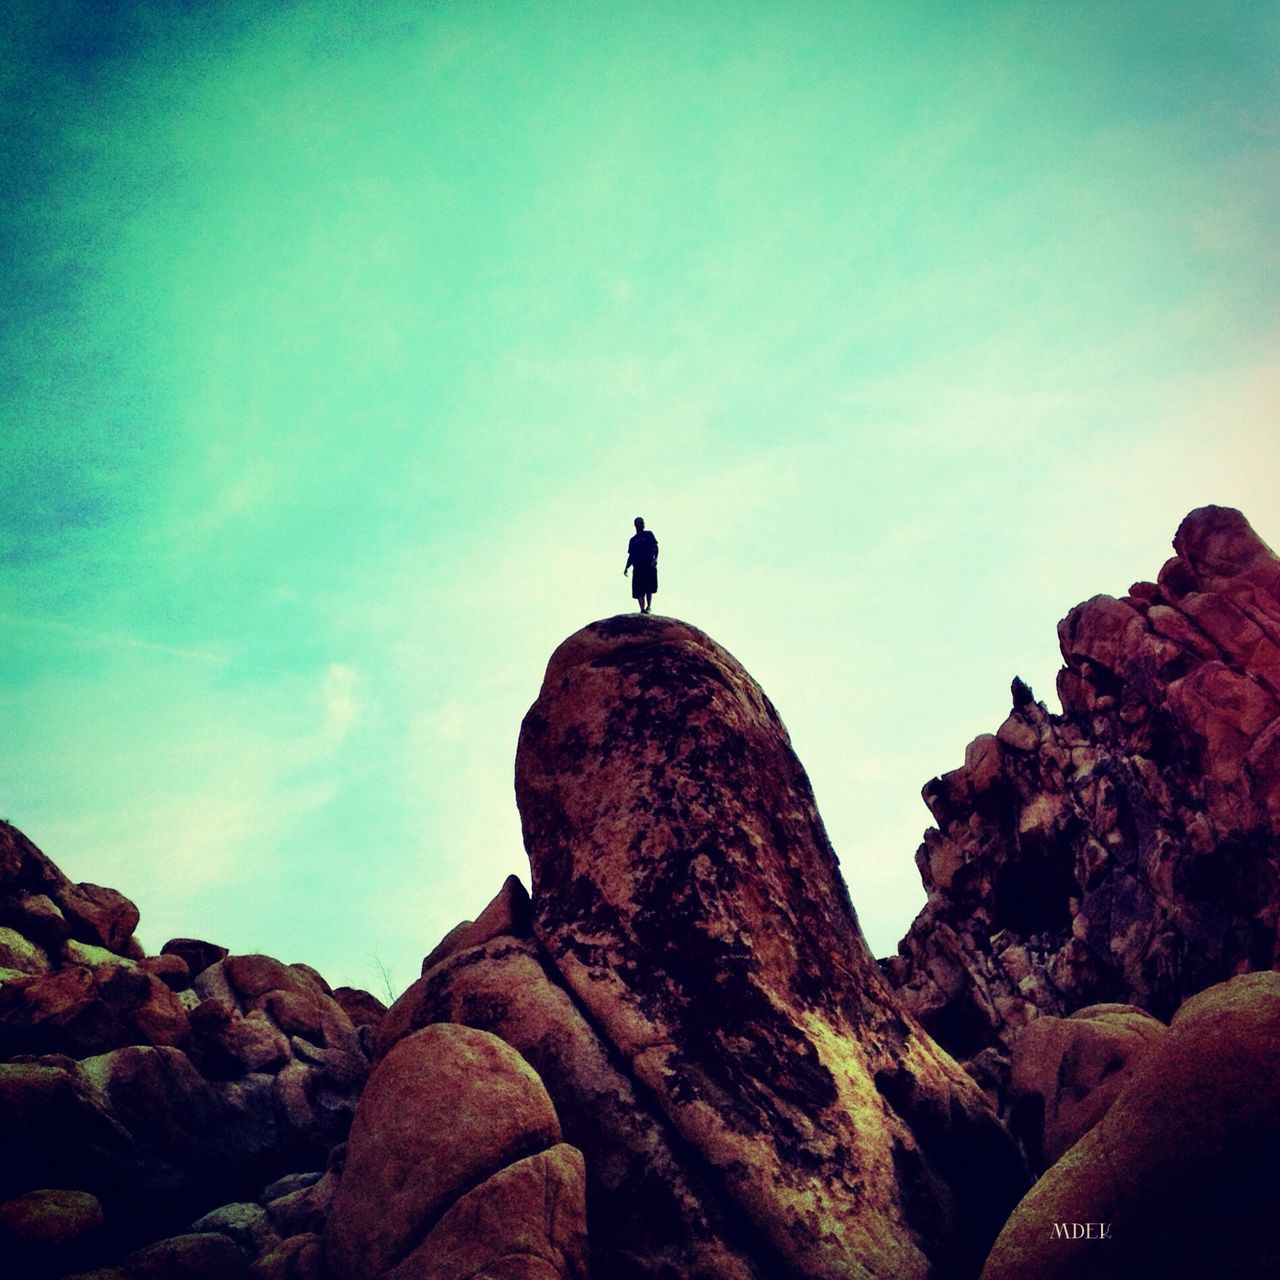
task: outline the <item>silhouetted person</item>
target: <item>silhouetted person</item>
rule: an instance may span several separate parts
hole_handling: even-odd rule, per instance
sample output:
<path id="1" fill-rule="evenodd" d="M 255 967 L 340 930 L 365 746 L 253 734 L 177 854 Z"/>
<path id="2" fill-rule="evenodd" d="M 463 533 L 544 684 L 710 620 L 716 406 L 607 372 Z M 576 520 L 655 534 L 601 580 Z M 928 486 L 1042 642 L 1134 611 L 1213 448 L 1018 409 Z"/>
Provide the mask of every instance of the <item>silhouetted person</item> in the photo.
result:
<path id="1" fill-rule="evenodd" d="M 645 529 L 644 518 L 636 517 L 634 523 L 637 533 L 629 540 L 627 561 L 624 570 L 624 577 L 633 567 L 635 572 L 632 576 L 632 595 L 643 614 L 651 612 L 652 596 L 657 591 L 657 571 L 658 543 L 653 533 Z"/>

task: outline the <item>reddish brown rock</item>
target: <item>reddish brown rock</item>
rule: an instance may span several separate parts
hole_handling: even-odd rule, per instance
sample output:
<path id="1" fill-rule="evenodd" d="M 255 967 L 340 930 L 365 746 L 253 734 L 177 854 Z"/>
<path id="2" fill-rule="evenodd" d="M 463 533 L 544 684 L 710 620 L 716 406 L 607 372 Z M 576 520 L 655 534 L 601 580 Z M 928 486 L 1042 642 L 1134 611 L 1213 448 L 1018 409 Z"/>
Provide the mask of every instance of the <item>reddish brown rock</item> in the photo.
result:
<path id="1" fill-rule="evenodd" d="M 1098 1002 L 1132 1004 L 1166 1021 L 1187 997 L 1238 972 L 1270 968 L 1276 963 L 1280 898 L 1280 564 L 1236 511 L 1211 506 L 1191 513 L 1178 531 L 1175 556 L 1154 583 L 1122 600 L 1099 596 L 1073 609 L 1058 629 L 1065 665 L 1058 681 L 1064 714 L 1052 715 L 1015 679 L 1013 712 L 999 733 L 976 741 L 963 767 L 928 783 L 923 793 L 936 821 L 916 856 L 929 900 L 884 971 L 929 1032 L 1005 1103 L 1011 1052 L 1021 1029 L 1042 1013 L 1060 1017 Z"/>
<path id="2" fill-rule="evenodd" d="M 1046 1015 L 1032 1021 L 1015 1042 L 1010 1085 L 1016 1124 L 1037 1170 L 1050 1165 L 1101 1119 L 1145 1052 L 1168 1031 L 1163 1023 L 1132 1006 L 1108 1004 L 1085 1007 L 1064 1019 Z"/>
<path id="3" fill-rule="evenodd" d="M 270 1201 L 267 1210 L 274 1225 L 281 1235 L 286 1237 L 322 1232 L 336 1195 L 339 1179 L 335 1173 L 329 1172 L 310 1186 L 298 1188 Z"/>
<path id="4" fill-rule="evenodd" d="M 287 1238 L 276 1247 L 255 1261 L 250 1268 L 251 1280 L 326 1280 L 322 1239 L 316 1233 L 304 1233 Z"/>
<path id="5" fill-rule="evenodd" d="M 74 933 L 85 940 L 97 943 L 113 951 L 124 951 L 138 923 L 139 913 L 135 905 L 116 890 L 91 884 L 67 885 L 57 900 L 64 914 L 72 924 Z"/>
<path id="6" fill-rule="evenodd" d="M 198 939 L 178 938 L 166 942 L 161 949 L 161 955 L 175 955 L 184 961 L 192 978 L 201 973 L 211 965 L 225 958 L 229 953 L 227 948 Z"/>
<path id="7" fill-rule="evenodd" d="M 107 1212 L 110 1251 L 176 1230 L 217 1204 L 224 1207 L 200 1221 L 245 1244 L 244 1222 L 216 1219 L 219 1212 L 266 1219 L 262 1209 L 224 1204 L 290 1169 L 317 1167 L 346 1134 L 369 1064 L 352 1022 L 315 971 L 262 956 L 231 957 L 211 944 L 178 939 L 159 956 L 147 957 L 133 935 L 136 912 L 126 898 L 108 889 L 72 884 L 30 841 L 8 824 L 0 824 L 0 1020 L 0 1077 L 0 1200 L 48 1187 L 77 1187 L 99 1199 Z M 217 1270 L 226 1251 L 214 1243 L 207 1258 L 188 1242 L 107 1268 L 116 1278 L 165 1267 Z M 328 1200 L 317 1190 L 308 1198 L 308 1226 L 319 1226 Z M 334 1178 L 321 1189 L 330 1196 Z"/>
<path id="8" fill-rule="evenodd" d="M 0 1255 L 11 1275 L 43 1276 L 63 1273 L 86 1260 L 104 1225 L 104 1216 L 100 1202 L 87 1192 L 61 1189 L 40 1189 L 0 1204 Z"/>
<path id="9" fill-rule="evenodd" d="M 307 978 L 326 996 L 332 996 L 332 989 L 326 979 L 313 967 L 301 962 L 293 962 L 288 967 Z"/>
<path id="10" fill-rule="evenodd" d="M 45 950 L 14 929 L 0 926 L 0 968 L 14 974 L 43 975 L 50 971 L 50 960 Z"/>
<path id="11" fill-rule="evenodd" d="M 550 977 L 535 941 L 501 935 L 436 964 L 395 1003 L 383 1024 L 379 1052 L 384 1053 L 413 1031 L 434 1022 L 456 1022 L 491 1032 L 518 1050 L 535 1070 L 550 1095 L 567 1141 L 583 1152 L 591 1214 L 591 1273 L 615 1280 L 657 1280 L 674 1275 L 749 1280 L 758 1274 L 746 1248 L 739 1243 L 719 1192 L 692 1169 L 673 1143 L 666 1124 L 579 1011 L 568 992 Z"/>
<path id="12" fill-rule="evenodd" d="M 1245 974 L 1200 993 L 1185 1004 L 1154 1051 L 1144 1054 L 1103 1117 L 1048 1171 L 1016 1209 L 988 1258 L 982 1280 L 1130 1280 L 1138 1275 L 1194 1279 L 1208 1276 L 1269 1277 L 1280 1273 L 1280 1240 L 1275 1231 L 1275 1205 L 1280 1202 L 1280 1167 L 1274 1157 L 1280 1125 L 1280 973 Z M 1106 1224 L 1106 1240 L 1054 1227 L 1076 1223 Z"/>
<path id="13" fill-rule="evenodd" d="M 454 927 L 445 937 L 423 960 L 421 972 L 424 976 L 436 965 L 459 951 L 482 944 L 499 936 L 532 937 L 531 906 L 529 895 L 517 876 L 508 876 L 499 892 L 475 921 L 467 920 Z"/>
<path id="14" fill-rule="evenodd" d="M 387 1005 L 366 990 L 345 986 L 341 986 L 333 990 L 333 998 L 357 1029 L 367 1026 L 372 1028 L 376 1031 L 387 1011 Z"/>
<path id="15" fill-rule="evenodd" d="M 139 961 L 139 969 L 158 978 L 171 990 L 180 991 L 190 986 L 191 974 L 186 962 L 175 954 L 162 954 L 154 957 L 147 957 Z"/>
<path id="16" fill-rule="evenodd" d="M 226 1081 L 205 1079 L 182 1052 L 170 1047 L 127 1047 L 78 1062 L 63 1057 L 0 1065 L 0 1147 L 7 1155 L 0 1167 L 0 1196 L 13 1197 L 35 1187 L 79 1186 L 97 1196 L 122 1236 L 179 1228 L 200 1212 L 296 1167 L 313 1167 L 346 1131 L 336 1100 L 311 1101 L 334 1087 L 297 1062 L 275 1076 L 259 1071 Z M 303 1104 L 290 1105 L 284 1089 L 295 1089 Z M 355 1089 L 343 1095 L 351 1107 Z M 297 1073 L 282 1084 L 286 1072 Z"/>
<path id="17" fill-rule="evenodd" d="M 386 1280 L 470 1280 L 481 1276 L 499 1280 L 587 1280 L 586 1245 L 587 1237 L 583 1193 L 583 1159 L 577 1149 L 563 1144 L 513 1163 L 458 1199 L 443 1215 L 416 1250 L 386 1274 Z"/>
<path id="18" fill-rule="evenodd" d="M 20 934 L 49 950 L 53 950 L 70 935 L 71 926 L 59 908 L 47 894 L 22 893 L 9 898 L 0 906 L 0 910 Z"/>
<path id="19" fill-rule="evenodd" d="M 193 1037 L 193 1055 L 206 1075 L 213 1079 L 233 1079 L 251 1072 L 276 1070 L 289 1061 L 291 1054 L 287 1038 L 262 1011 L 252 1011 L 245 1017 L 230 1000 L 214 997 L 200 1002 L 189 1016 Z"/>
<path id="20" fill-rule="evenodd" d="M 270 992 L 281 991 L 292 992 L 302 997 L 315 999 L 325 994 L 311 975 L 266 955 L 233 955 L 225 958 L 222 964 L 230 986 L 243 1001 L 251 1001 Z"/>
<path id="21" fill-rule="evenodd" d="M 89 884 L 73 884 L 25 835 L 8 823 L 0 822 L 0 925 L 8 925 L 43 946 L 51 946 L 69 936 L 125 955 L 138 921 L 137 907 L 115 890 Z"/>
<path id="22" fill-rule="evenodd" d="M 131 1044 L 184 1045 L 190 1040 L 186 1013 L 176 995 L 157 978 L 121 961 L 90 968 L 79 964 L 47 974 L 6 982 L 0 993 L 0 1050 L 6 1057 L 21 1053 L 64 1053 L 82 1057 Z"/>
<path id="23" fill-rule="evenodd" d="M 561 1135 L 552 1104 L 532 1068 L 508 1045 L 486 1032 L 449 1024 L 436 1024 L 414 1033 L 392 1048 L 369 1079 L 352 1125 L 345 1166 L 325 1231 L 326 1260 L 336 1280 L 378 1280 L 409 1257 L 454 1202 L 507 1165 L 558 1144 Z"/>
<path id="24" fill-rule="evenodd" d="M 127 1280 L 248 1280 L 248 1263 L 242 1250 L 225 1235 L 212 1232 L 177 1236 L 158 1241 L 132 1253 L 119 1264 L 119 1270 Z"/>
<path id="25" fill-rule="evenodd" d="M 974 1268 L 1020 1188 L 1020 1175 L 1009 1139 L 972 1083 L 899 1010 L 865 945 L 803 772 L 773 706 L 736 661 L 699 631 L 675 621 L 633 615 L 595 624 L 567 640 L 553 655 L 538 700 L 524 720 L 517 759 L 517 793 L 533 875 L 534 931 L 560 975 L 711 1180 L 718 1182 L 750 1235 L 761 1272 L 835 1278 L 863 1274 L 902 1279 Z"/>
<path id="26" fill-rule="evenodd" d="M 248 1258 L 253 1258 L 279 1245 L 281 1238 L 271 1218 L 263 1207 L 253 1202 L 234 1202 L 220 1206 L 203 1215 L 189 1227 L 192 1234 L 218 1233 L 226 1236 L 235 1243 Z"/>

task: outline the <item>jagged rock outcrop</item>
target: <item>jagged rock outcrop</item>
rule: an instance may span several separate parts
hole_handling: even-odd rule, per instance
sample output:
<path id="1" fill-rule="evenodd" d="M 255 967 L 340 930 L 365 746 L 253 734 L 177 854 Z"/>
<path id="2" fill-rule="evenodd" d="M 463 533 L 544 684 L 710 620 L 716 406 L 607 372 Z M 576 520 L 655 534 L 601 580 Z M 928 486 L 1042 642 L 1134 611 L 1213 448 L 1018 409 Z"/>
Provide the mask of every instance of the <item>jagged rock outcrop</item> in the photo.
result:
<path id="1" fill-rule="evenodd" d="M 1065 665 L 1057 681 L 1064 712 L 1052 715 L 1015 679 L 1012 712 L 1000 729 L 971 743 L 962 767 L 928 784 L 923 793 L 936 821 L 916 856 L 929 900 L 884 971 L 909 1009 L 1001 1101 L 1006 1101 L 1010 1053 L 1021 1029 L 1040 1014 L 1061 1016 L 1102 1001 L 1132 1004 L 1166 1021 L 1186 998 L 1236 973 L 1270 968 L 1276 963 L 1280 889 L 1280 563 L 1236 510 L 1206 506 L 1184 519 L 1157 582 L 1138 582 L 1120 599 L 1100 595 L 1072 609 L 1058 630 Z"/>
<path id="2" fill-rule="evenodd" d="M 229 956 L 224 948 L 194 940 L 174 940 L 160 956 L 147 957 L 133 935 L 139 912 L 122 894 L 93 885 L 74 885 L 28 840 L 9 824 L 0 824 L 0 1150 L 0 1212 L 28 1274 L 43 1277 L 65 1269 L 67 1258 L 98 1262 L 167 1231 L 187 1229 L 181 1244 L 134 1252 L 121 1274 L 156 1275 L 178 1257 L 205 1269 L 227 1253 L 222 1243 L 189 1244 L 191 1219 L 245 1196 L 288 1170 L 315 1169 L 345 1135 L 370 1065 L 353 1023 L 315 971 L 262 956 Z M 66 1212 L 59 1219 L 62 1237 L 50 1228 L 52 1209 L 65 1196 L 98 1206 L 102 1220 L 93 1230 L 71 1230 Z M 244 1234 L 232 1241 L 245 1271 L 255 1257 Z"/>
<path id="3" fill-rule="evenodd" d="M 413 1033 L 392 1047 L 373 1072 L 352 1126 L 346 1163 L 324 1234 L 327 1263 L 334 1280 L 458 1280 L 481 1275 L 526 1276 L 540 1280 L 587 1280 L 584 1177 L 581 1153 L 563 1142 L 553 1105 L 535 1071 L 499 1037 L 468 1027 L 440 1022 Z"/>
<path id="4" fill-rule="evenodd" d="M 1046 1173 L 1016 1209 L 994 1247 L 983 1272 L 983 1280 L 1127 1280 L 1138 1275 L 1194 1280 L 1207 1276 L 1262 1279 L 1280 1274 L 1280 1241 L 1275 1230 L 1275 1209 L 1280 1200 L 1280 1166 L 1274 1158 L 1280 1132 L 1276 1079 L 1280 1078 L 1280 973 L 1260 972 L 1235 977 L 1188 1000 L 1174 1016 L 1169 1033 L 1146 1050 L 1103 1118 Z"/>
<path id="5" fill-rule="evenodd" d="M 673 620 L 634 616 L 594 624 L 563 642 L 550 661 L 540 696 L 524 721 L 517 758 L 517 794 L 532 868 L 534 933 L 559 977 L 675 1133 L 697 1172 L 746 1231 L 761 1274 L 780 1277 L 913 1277 L 972 1274 L 1021 1184 L 1020 1166 L 1007 1135 L 970 1081 L 899 1008 L 866 948 L 802 769 L 773 706 L 738 663 L 700 631 Z"/>

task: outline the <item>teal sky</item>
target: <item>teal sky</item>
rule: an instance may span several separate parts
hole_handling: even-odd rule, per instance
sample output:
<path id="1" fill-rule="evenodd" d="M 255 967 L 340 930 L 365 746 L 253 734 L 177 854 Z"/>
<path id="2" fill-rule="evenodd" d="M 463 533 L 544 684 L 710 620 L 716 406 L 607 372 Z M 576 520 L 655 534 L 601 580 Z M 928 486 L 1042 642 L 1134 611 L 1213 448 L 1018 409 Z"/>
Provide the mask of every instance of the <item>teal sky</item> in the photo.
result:
<path id="1" fill-rule="evenodd" d="M 439 3 L 189 4 L 20 0 L 0 15 L 4 139 L 0 298 L 0 808 L 73 876 L 119 887 L 140 903 L 147 946 L 184 933 L 316 964 L 332 981 L 377 987 L 377 957 L 401 989 L 446 928 L 480 910 L 510 870 L 528 877 L 510 783 L 516 736 L 553 646 L 584 623 L 631 607 L 622 569 L 632 516 L 643 513 L 663 546 L 658 610 L 698 624 L 742 659 L 779 707 L 810 777 L 874 951 L 889 953 L 923 900 L 912 857 L 928 818 L 918 788 L 1004 717 L 1015 672 L 1055 709 L 1056 622 L 1077 600 L 1156 574 L 1181 516 L 1206 501 L 1240 506 L 1271 545 L 1280 545 L 1280 12 L 1273 3 Z"/>

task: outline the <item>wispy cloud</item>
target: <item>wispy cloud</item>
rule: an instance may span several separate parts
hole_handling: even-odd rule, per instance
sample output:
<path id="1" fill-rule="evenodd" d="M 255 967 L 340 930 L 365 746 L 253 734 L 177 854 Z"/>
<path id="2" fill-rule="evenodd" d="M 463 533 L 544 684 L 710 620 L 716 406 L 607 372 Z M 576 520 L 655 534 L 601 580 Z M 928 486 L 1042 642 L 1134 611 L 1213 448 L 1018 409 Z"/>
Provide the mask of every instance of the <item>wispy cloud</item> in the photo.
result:
<path id="1" fill-rule="evenodd" d="M 23 616 L 5 612 L 0 614 L 0 625 L 45 632 L 65 636 L 80 643 L 108 649 L 125 649 L 166 655 L 212 665 L 225 665 L 229 660 L 227 655 L 213 651 L 172 645 L 140 638 L 124 632 L 103 632 L 57 620 Z"/>

